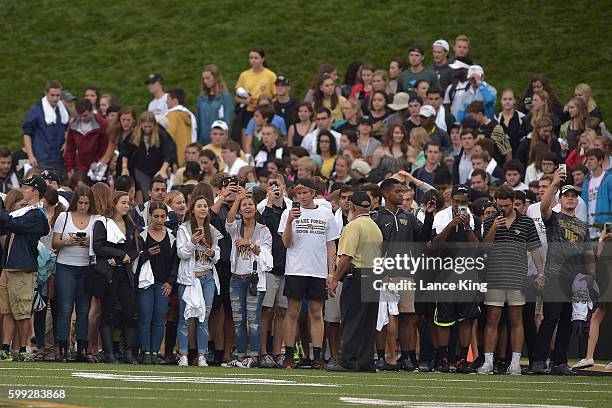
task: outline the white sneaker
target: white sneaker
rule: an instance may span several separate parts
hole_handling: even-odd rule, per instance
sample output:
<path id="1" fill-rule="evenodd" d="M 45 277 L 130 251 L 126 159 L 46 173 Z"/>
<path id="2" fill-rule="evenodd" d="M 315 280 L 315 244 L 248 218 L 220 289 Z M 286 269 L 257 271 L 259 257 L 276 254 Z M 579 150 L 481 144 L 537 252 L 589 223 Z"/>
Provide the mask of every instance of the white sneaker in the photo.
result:
<path id="1" fill-rule="evenodd" d="M 604 370 L 607 371 L 612 371 L 612 362 L 611 362 L 605 366 Z"/>
<path id="2" fill-rule="evenodd" d="M 241 368 L 251 368 L 257 365 L 251 357 L 247 357 L 249 358 L 245 358 L 241 363 Z"/>
<path id="3" fill-rule="evenodd" d="M 229 362 L 221 364 L 222 367 L 227 368 L 234 368 L 238 367 L 242 368 L 242 363 L 235 359 Z"/>
<path id="4" fill-rule="evenodd" d="M 522 370 L 521 366 L 519 362 L 510 362 L 512 363 L 508 366 L 507 373 L 509 375 L 522 375 Z"/>
<path id="5" fill-rule="evenodd" d="M 588 359 L 584 358 L 575 364 L 572 368 L 573 369 L 583 369 L 591 367 L 594 365 L 594 360 L 592 359 Z"/>
<path id="6" fill-rule="evenodd" d="M 477 373 L 480 374 L 485 375 L 489 375 L 493 374 L 493 364 L 489 362 L 486 362 L 478 369 Z"/>
<path id="7" fill-rule="evenodd" d="M 205 356 L 202 355 L 198 357 L 198 361 L 197 363 L 199 367 L 208 367 L 208 365 Z"/>
<path id="8" fill-rule="evenodd" d="M 188 366 L 188 357 L 184 355 L 180 357 L 178 364 L 180 366 Z"/>

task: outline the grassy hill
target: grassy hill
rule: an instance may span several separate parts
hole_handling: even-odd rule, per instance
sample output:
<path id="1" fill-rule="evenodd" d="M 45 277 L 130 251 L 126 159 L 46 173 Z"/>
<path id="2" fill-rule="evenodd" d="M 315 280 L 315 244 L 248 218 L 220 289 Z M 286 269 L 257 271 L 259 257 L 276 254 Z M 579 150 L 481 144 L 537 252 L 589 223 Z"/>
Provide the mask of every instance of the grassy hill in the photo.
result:
<path id="1" fill-rule="evenodd" d="M 586 82 L 593 86 L 595 98 L 607 117 L 612 111 L 612 97 L 605 82 L 612 62 L 612 51 L 605 10 L 609 11 L 610 3 L 605 1 L 543 2 L 504 2 L 476 0 L 472 2 L 419 1 L 314 1 L 305 2 L 260 0 L 256 2 L 234 1 L 131 1 L 79 2 L 36 0 L 24 1 L 0 0 L 3 29 L 0 33 L 1 56 L 0 73 L 0 143 L 16 148 L 22 144 L 21 124 L 28 107 L 41 98 L 45 80 L 58 79 L 73 93 L 80 94 L 86 85 L 93 84 L 118 96 L 121 104 L 143 109 L 150 98 L 143 81 L 150 72 L 161 72 L 170 87 L 180 86 L 188 92 L 187 106 L 193 107 L 198 91 L 201 68 L 210 62 L 219 65 L 229 86 L 233 86 L 240 72 L 248 67 L 248 49 L 259 45 L 267 51 L 270 68 L 291 78 L 295 95 L 302 96 L 318 65 L 324 62 L 337 64 L 341 78 L 350 61 L 362 60 L 386 69 L 391 58 L 406 57 L 406 48 L 417 41 L 428 50 L 435 39 L 444 38 L 450 42 L 459 34 L 467 34 L 472 40 L 471 58 L 484 67 L 488 81 L 499 90 L 510 86 L 521 96 L 532 73 L 541 72 L 548 76 L 562 101 L 571 97 L 575 83 Z M 432 59 L 428 52 L 426 66 L 431 65 Z"/>

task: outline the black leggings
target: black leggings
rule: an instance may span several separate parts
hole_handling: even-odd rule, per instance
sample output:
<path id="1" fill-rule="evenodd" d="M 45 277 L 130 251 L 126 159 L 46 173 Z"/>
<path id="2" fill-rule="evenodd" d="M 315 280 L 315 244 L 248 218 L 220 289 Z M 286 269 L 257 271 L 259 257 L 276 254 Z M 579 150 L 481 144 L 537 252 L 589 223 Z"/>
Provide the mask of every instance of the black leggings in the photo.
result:
<path id="1" fill-rule="evenodd" d="M 112 283 L 108 284 L 101 299 L 102 313 L 102 325 L 129 328 L 138 328 L 138 311 L 137 292 L 135 288 L 131 286 L 126 273 L 131 273 L 131 270 L 126 271 L 123 267 L 113 268 L 113 278 Z"/>

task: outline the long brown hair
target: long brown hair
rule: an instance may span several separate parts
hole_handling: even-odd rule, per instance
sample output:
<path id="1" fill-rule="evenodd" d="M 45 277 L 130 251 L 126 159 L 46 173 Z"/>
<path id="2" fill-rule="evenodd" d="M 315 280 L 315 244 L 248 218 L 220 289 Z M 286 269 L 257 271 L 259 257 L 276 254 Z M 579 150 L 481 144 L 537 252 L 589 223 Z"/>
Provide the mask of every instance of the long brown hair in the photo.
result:
<path id="1" fill-rule="evenodd" d="M 81 197 L 86 197 L 89 199 L 89 203 L 88 214 L 91 215 L 95 215 L 97 209 L 95 203 L 95 199 L 91 189 L 87 186 L 82 186 L 75 189 L 72 199 L 67 210 L 67 211 L 72 212 L 77 210 L 78 202 Z"/>
<path id="2" fill-rule="evenodd" d="M 569 101 L 575 103 L 577 110 L 577 115 L 573 118 L 571 123 L 574 125 L 574 129 L 580 133 L 584 132 L 586 128 L 586 123 L 590 116 L 587 105 L 585 101 L 579 98 L 574 97 Z"/>
<path id="3" fill-rule="evenodd" d="M 215 95 L 219 95 L 224 92 L 227 92 L 227 86 L 219 69 L 216 64 L 209 64 L 202 69 L 202 73 L 209 72 L 214 78 L 215 82 L 212 88 L 207 88 L 205 84 L 203 79 L 201 79 L 201 96 Z"/>
<path id="4" fill-rule="evenodd" d="M 333 80 L 330 74 L 324 73 L 318 78 L 317 85 L 314 91 L 314 110 L 316 111 L 324 107 L 325 96 L 320 88 L 325 81 L 329 79 Z M 338 96 L 334 90 L 331 96 L 330 106 L 330 110 L 334 110 L 338 104 L 339 100 Z"/>
<path id="5" fill-rule="evenodd" d="M 116 144 L 121 143 L 122 139 L 122 134 L 123 130 L 121 126 L 120 118 L 124 115 L 131 115 L 134 121 L 136 122 L 136 115 L 134 109 L 131 107 L 127 106 L 121 108 L 118 113 L 116 120 L 112 121 L 109 125 L 106 131 L 106 134 L 109 140 Z"/>
<path id="6" fill-rule="evenodd" d="M 119 200 L 123 197 L 128 195 L 128 193 L 123 191 L 116 191 L 113 195 L 112 200 L 112 204 L 105 217 L 112 219 L 116 216 L 116 206 Z M 138 252 L 140 251 L 140 247 L 138 229 L 130 216 L 126 214 L 122 217 L 126 225 L 126 232 L 129 227 L 132 227 L 134 231 L 133 234 L 133 238 L 135 242 L 137 251 Z"/>
<path id="7" fill-rule="evenodd" d="M 203 222 L 203 228 L 204 236 L 206 244 L 210 247 L 212 244 L 212 237 L 210 223 L 210 208 L 213 203 L 210 203 L 208 199 L 203 195 L 198 195 L 191 199 L 190 200 L 189 207 L 185 218 L 189 221 L 192 233 L 194 233 L 198 227 L 197 222 L 193 214 L 196 202 L 200 200 L 205 200 L 209 207 L 209 214 L 205 218 Z"/>
<path id="8" fill-rule="evenodd" d="M 550 116 L 542 116 L 534 125 L 531 137 L 529 152 L 529 163 L 535 162 L 536 158 L 536 145 L 542 143 L 539 136 L 539 129 L 546 127 L 554 127 L 553 121 Z M 545 143 L 550 147 L 553 143 L 556 137 L 553 130 L 551 133 L 551 135 Z"/>
<path id="9" fill-rule="evenodd" d="M 95 203 L 95 215 L 106 215 L 112 205 L 113 196 L 111 188 L 106 184 L 101 182 L 97 182 L 90 188 L 94 198 L 93 202 Z"/>
<path id="10" fill-rule="evenodd" d="M 404 156 L 407 154 L 409 145 L 409 135 L 407 134 L 405 126 L 401 123 L 396 123 L 391 125 L 388 130 L 384 138 L 382 145 L 387 148 L 391 154 L 393 153 L 392 148 L 394 143 L 393 138 L 393 133 L 396 128 L 400 129 L 404 135 L 404 137 L 400 145 L 401 150 Z"/>
<path id="11" fill-rule="evenodd" d="M 139 146 L 142 141 L 143 137 L 142 126 L 143 123 L 150 123 L 154 124 L 150 139 L 150 143 L 152 146 L 159 147 L 160 142 L 160 138 L 158 129 L 158 125 L 156 121 L 155 116 L 152 112 L 144 111 L 140 116 L 133 132 L 133 136 L 131 142 L 133 145 Z"/>
<path id="12" fill-rule="evenodd" d="M 18 202 L 24 200 L 24 197 L 20 190 L 10 190 L 6 195 L 5 199 L 4 200 L 4 205 L 7 212 L 11 212 L 13 211 L 12 207 Z"/>

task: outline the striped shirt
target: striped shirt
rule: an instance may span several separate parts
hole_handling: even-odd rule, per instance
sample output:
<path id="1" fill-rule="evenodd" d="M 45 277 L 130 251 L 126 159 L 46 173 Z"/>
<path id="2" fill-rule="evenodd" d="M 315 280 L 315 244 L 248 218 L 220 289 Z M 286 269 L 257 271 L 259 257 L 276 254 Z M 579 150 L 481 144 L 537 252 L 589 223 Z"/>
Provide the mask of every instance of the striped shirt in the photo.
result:
<path id="1" fill-rule="evenodd" d="M 515 210 L 516 218 L 509 228 L 504 225 L 497 230 L 492 244 L 487 253 L 487 276 L 488 288 L 505 289 L 522 289 L 527 276 L 527 252 L 542 246 L 533 220 Z M 484 233 L 485 238 L 491 228 L 495 218 L 491 217 L 485 222 Z"/>

